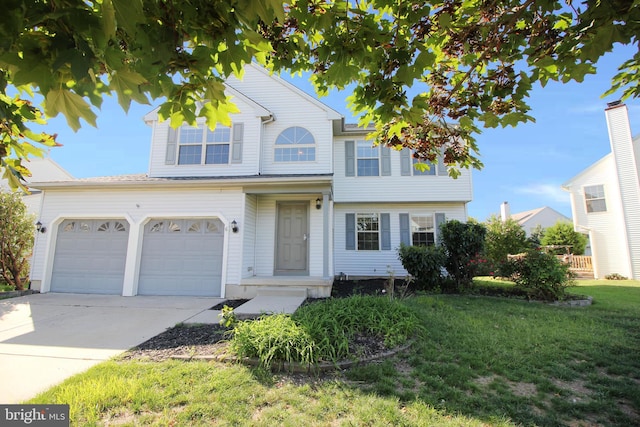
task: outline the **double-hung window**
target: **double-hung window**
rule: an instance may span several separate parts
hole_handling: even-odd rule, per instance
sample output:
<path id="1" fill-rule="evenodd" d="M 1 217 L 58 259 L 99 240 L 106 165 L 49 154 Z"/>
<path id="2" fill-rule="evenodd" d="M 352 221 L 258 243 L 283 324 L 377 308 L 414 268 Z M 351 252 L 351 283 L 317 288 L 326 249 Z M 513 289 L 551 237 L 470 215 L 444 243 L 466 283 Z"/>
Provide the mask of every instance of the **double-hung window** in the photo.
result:
<path id="1" fill-rule="evenodd" d="M 231 131 L 230 127 L 218 125 L 214 131 L 212 131 L 203 125 L 194 127 L 192 126 L 183 126 L 179 129 L 178 142 L 178 164 L 182 165 L 205 164 L 228 164 L 231 139 Z"/>
<path id="2" fill-rule="evenodd" d="M 357 214 L 356 221 L 357 245 L 358 250 L 380 250 L 380 223 L 378 214 L 372 213 L 367 213 L 365 214 Z"/>
<path id="3" fill-rule="evenodd" d="M 380 168 L 379 161 L 379 146 L 372 146 L 371 141 L 357 141 L 357 176 L 380 176 L 379 170 Z"/>
<path id="4" fill-rule="evenodd" d="M 315 161 L 316 148 L 315 144 L 315 140 L 312 134 L 304 128 L 300 127 L 291 127 L 284 130 L 277 138 L 275 144 L 275 149 L 274 158 L 276 162 L 308 162 Z"/>
<path id="5" fill-rule="evenodd" d="M 593 186 L 585 186 L 584 189 L 586 207 L 587 213 L 602 212 L 606 212 L 606 206 L 604 189 L 604 185 L 595 185 Z"/>
<path id="6" fill-rule="evenodd" d="M 436 165 L 428 160 L 422 161 L 415 158 L 413 158 L 413 167 L 412 169 L 414 177 L 416 175 L 436 175 Z M 428 166 L 428 169 L 421 170 L 421 168 L 417 167 L 416 168 L 416 164 L 424 164 Z"/>
<path id="7" fill-rule="evenodd" d="M 433 215 L 411 215 L 411 241 L 413 246 L 430 246 L 435 244 L 435 232 L 434 219 Z"/>

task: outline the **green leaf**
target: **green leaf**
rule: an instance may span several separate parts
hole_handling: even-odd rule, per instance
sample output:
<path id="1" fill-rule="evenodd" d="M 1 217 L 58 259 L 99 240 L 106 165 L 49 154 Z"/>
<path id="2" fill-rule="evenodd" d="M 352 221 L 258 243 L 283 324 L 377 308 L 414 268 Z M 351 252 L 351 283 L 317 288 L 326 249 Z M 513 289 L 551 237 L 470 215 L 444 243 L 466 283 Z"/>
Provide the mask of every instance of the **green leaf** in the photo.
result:
<path id="1" fill-rule="evenodd" d="M 147 96 L 139 87 L 147 82 L 143 76 L 135 72 L 125 69 L 112 73 L 110 81 L 110 88 L 116 91 L 118 98 L 118 102 L 125 111 L 128 111 L 132 99 L 141 104 L 149 104 Z"/>
<path id="2" fill-rule="evenodd" d="M 111 0 L 102 0 L 102 20 L 104 35 L 109 39 L 115 37 L 116 33 L 116 14 L 114 6 Z"/>
<path id="3" fill-rule="evenodd" d="M 65 89 L 52 89 L 47 93 L 45 101 L 45 111 L 48 117 L 54 117 L 61 113 L 65 116 L 68 124 L 75 132 L 81 127 L 80 122 L 81 117 L 92 126 L 96 127 L 96 115 L 91 109 L 88 103 L 79 95 Z"/>
<path id="4" fill-rule="evenodd" d="M 131 35 L 135 35 L 137 28 L 137 23 L 144 21 L 145 16 L 143 10 L 142 0 L 111 0 L 114 9 L 117 26 L 122 28 L 127 31 Z"/>

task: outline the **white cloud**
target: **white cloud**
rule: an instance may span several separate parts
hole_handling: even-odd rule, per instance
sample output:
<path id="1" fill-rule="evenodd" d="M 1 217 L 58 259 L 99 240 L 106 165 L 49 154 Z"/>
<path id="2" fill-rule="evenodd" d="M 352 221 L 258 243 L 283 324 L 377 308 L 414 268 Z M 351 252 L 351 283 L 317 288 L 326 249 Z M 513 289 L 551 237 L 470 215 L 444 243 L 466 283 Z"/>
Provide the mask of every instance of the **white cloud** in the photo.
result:
<path id="1" fill-rule="evenodd" d="M 568 205 L 570 202 L 569 194 L 560 188 L 560 184 L 550 183 L 534 183 L 522 187 L 516 188 L 514 192 L 521 194 L 525 194 L 537 196 L 541 198 L 550 200 L 557 203 L 563 203 Z"/>

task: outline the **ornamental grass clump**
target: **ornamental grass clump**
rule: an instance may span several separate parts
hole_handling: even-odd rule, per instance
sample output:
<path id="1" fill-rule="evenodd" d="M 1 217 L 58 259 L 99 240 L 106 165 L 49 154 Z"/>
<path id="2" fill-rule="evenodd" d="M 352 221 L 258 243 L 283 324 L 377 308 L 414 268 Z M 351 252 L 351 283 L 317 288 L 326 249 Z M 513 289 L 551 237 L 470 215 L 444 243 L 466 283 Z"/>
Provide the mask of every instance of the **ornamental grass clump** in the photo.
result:
<path id="1" fill-rule="evenodd" d="M 276 314 L 272 315 L 264 315 L 257 319 L 238 322 L 233 329 L 233 336 L 230 342 L 230 349 L 240 357 L 259 358 L 260 365 L 267 368 L 272 366 L 277 362 L 313 364 L 317 361 L 314 348 L 314 343 L 308 332 L 298 324 L 288 314 Z"/>
<path id="2" fill-rule="evenodd" d="M 413 311 L 398 301 L 375 296 L 353 296 L 348 298 L 332 299 L 303 306 L 291 316 L 283 314 L 266 315 L 254 321 L 249 320 L 240 322 L 235 326 L 230 343 L 231 350 L 240 357 L 258 358 L 262 366 L 271 368 L 283 362 L 307 365 L 314 365 L 320 362 L 336 362 L 357 357 L 356 350 L 350 347 L 350 339 L 364 335 L 382 340 L 387 348 L 392 348 L 405 343 L 419 331 L 419 322 Z"/>

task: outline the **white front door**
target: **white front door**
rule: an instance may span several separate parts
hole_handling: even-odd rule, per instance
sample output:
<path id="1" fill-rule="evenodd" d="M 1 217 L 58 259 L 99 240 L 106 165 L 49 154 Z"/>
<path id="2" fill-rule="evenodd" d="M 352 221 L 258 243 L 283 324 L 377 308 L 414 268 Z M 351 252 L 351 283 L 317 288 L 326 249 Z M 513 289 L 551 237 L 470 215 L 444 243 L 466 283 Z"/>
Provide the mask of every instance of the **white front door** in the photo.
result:
<path id="1" fill-rule="evenodd" d="M 308 259 L 307 255 L 308 241 L 308 203 L 300 202 L 294 203 L 279 203 L 277 210 L 276 260 L 275 261 L 275 275 L 308 275 Z"/>

